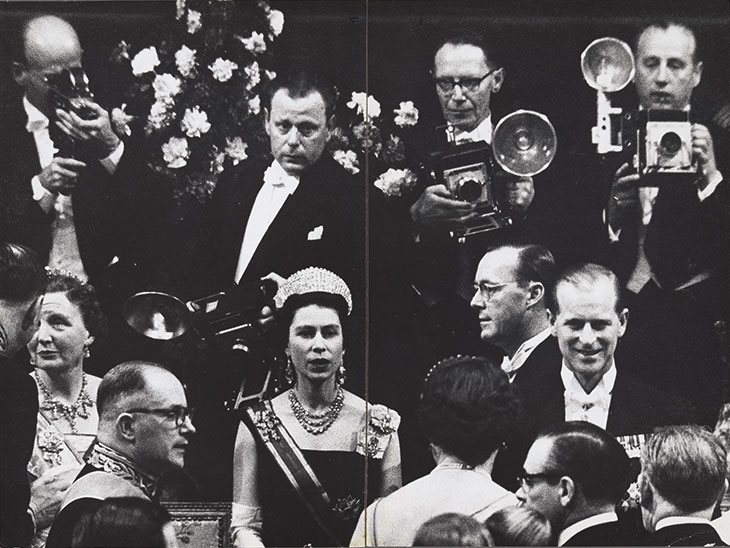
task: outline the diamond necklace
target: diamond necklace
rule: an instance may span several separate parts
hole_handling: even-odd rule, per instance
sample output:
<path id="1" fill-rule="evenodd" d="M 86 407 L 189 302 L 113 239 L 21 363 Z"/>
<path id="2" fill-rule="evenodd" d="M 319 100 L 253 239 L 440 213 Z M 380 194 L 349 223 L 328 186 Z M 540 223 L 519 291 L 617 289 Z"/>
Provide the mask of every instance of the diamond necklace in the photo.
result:
<path id="1" fill-rule="evenodd" d="M 43 402 L 40 407 L 41 410 L 50 412 L 52 421 L 56 421 L 63 417 L 69 423 L 72 433 L 78 433 L 76 425 L 76 421 L 78 417 L 85 419 L 89 417 L 89 408 L 94 406 L 94 401 L 89 394 L 86 389 L 88 381 L 86 373 L 83 373 L 81 390 L 75 402 L 71 405 L 67 405 L 61 402 L 55 397 L 41 380 L 37 372 L 35 370 L 33 374 L 43 396 Z"/>
<path id="2" fill-rule="evenodd" d="M 314 413 L 306 410 L 297 397 L 293 389 L 290 390 L 288 398 L 293 414 L 301 426 L 308 432 L 314 435 L 318 435 L 323 433 L 330 428 L 339 415 L 343 405 L 344 395 L 343 389 L 339 387 L 335 398 L 330 406 L 321 413 Z"/>

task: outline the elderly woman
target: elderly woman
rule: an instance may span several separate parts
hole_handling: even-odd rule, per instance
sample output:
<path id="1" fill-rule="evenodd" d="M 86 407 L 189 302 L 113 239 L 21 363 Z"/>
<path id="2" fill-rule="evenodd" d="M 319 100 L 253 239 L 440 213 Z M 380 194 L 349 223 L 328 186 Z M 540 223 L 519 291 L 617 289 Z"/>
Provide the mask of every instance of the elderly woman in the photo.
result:
<path id="1" fill-rule="evenodd" d="M 343 388 L 345 343 L 344 323 L 352 307 L 350 291 L 341 278 L 322 268 L 308 268 L 294 274 L 281 285 L 275 299 L 277 306 L 277 323 L 285 332 L 285 352 L 288 362 L 287 375 L 293 383 L 292 387 L 269 401 L 260 402 L 245 410 L 237 435 L 234 454 L 234 470 L 232 534 L 235 546 L 343 546 L 348 542 L 359 514 L 366 503 L 365 469 L 367 465 L 367 495 L 383 496 L 401 486 L 400 451 L 396 430 L 401 418 L 395 412 L 383 406 L 368 406 L 365 401 Z"/>
<path id="2" fill-rule="evenodd" d="M 38 387 L 39 410 L 33 455 L 28 465 L 31 484 L 30 510 L 37 525 L 32 547 L 44 547 L 49 528 L 68 488 L 83 464 L 82 457 L 96 435 L 98 419 L 95 407 L 96 395 L 100 379 L 85 373 L 83 369 L 84 358 L 90 356 L 90 346 L 106 325 L 93 287 L 66 273 L 51 271 L 42 305 L 39 329 L 28 345 L 34 370 L 31 374 Z"/>
<path id="3" fill-rule="evenodd" d="M 482 522 L 495 511 L 518 502 L 516 497 L 493 481 L 490 474 L 498 451 L 515 427 L 517 418 L 521 412 L 521 401 L 516 389 L 511 385 L 505 373 L 493 362 L 484 358 L 458 356 L 441 361 L 432 368 L 426 379 L 418 411 L 419 420 L 431 443 L 432 454 L 437 465 L 431 473 L 412 482 L 388 496 L 371 504 L 360 518 L 351 541 L 353 546 L 412 546 L 417 531 L 424 522 L 437 515 L 450 512 L 468 515 Z"/>

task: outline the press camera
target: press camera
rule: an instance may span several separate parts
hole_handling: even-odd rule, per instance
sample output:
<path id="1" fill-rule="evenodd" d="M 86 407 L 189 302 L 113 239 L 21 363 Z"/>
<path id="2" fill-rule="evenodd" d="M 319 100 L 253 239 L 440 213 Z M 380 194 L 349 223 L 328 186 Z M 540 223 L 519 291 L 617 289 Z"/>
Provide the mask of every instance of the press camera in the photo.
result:
<path id="1" fill-rule="evenodd" d="M 84 149 L 83 143 L 62 131 L 56 124 L 55 110 L 58 109 L 69 112 L 73 112 L 83 119 L 90 120 L 97 118 L 97 113 L 88 106 L 88 101 L 93 101 L 93 95 L 90 90 L 88 77 L 82 67 L 67 67 L 57 73 L 46 75 L 45 79 L 50 91 L 51 111 L 51 118 L 49 126 L 49 134 L 58 151 L 57 155 L 62 157 L 79 159 L 90 152 Z"/>
<path id="2" fill-rule="evenodd" d="M 696 173 L 697 168 L 692 159 L 692 148 L 691 125 L 688 111 L 662 110 L 639 111 L 635 116 L 637 126 L 632 135 L 626 135 L 625 145 L 627 150 L 633 151 L 633 164 L 636 170 L 642 177 L 642 185 L 649 185 L 658 180 L 652 175 L 663 175 L 670 174 L 679 175 Z"/>

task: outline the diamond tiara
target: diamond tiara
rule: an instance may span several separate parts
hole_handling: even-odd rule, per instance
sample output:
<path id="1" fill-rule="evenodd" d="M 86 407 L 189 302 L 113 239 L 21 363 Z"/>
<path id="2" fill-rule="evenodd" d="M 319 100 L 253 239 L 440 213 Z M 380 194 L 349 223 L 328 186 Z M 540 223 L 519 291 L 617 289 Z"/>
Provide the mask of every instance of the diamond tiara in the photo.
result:
<path id="1" fill-rule="evenodd" d="M 294 295 L 300 295 L 308 293 L 319 292 L 334 294 L 343 297 L 347 304 L 347 309 L 348 316 L 352 309 L 352 299 L 350 291 L 344 280 L 329 270 L 317 267 L 308 267 L 293 274 L 283 282 L 274 298 L 275 304 L 278 309 L 282 308 L 288 298 Z"/>

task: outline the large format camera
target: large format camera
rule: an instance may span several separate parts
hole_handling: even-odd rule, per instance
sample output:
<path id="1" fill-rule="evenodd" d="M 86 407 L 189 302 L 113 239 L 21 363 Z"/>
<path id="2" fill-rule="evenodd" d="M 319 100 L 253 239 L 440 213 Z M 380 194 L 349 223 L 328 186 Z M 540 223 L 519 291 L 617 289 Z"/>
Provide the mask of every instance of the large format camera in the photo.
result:
<path id="1" fill-rule="evenodd" d="M 80 159 L 89 155 L 90 151 L 84 149 L 83 143 L 64 133 L 56 124 L 55 109 L 76 113 L 81 119 L 90 120 L 96 118 L 97 114 L 93 109 L 89 108 L 87 102 L 93 100 L 93 95 L 89 88 L 89 80 L 82 67 L 67 67 L 57 73 L 46 75 L 45 79 L 49 88 L 51 105 L 51 118 L 49 126 L 49 134 L 58 151 L 57 155 L 61 157 Z"/>
<path id="2" fill-rule="evenodd" d="M 544 115 L 532 111 L 518 110 L 503 118 L 494 130 L 492 147 L 483 142 L 472 142 L 456 145 L 453 126 L 446 126 L 447 148 L 432 153 L 429 158 L 430 180 L 445 185 L 455 199 L 474 204 L 477 215 L 450 230 L 451 236 L 462 241 L 469 236 L 510 226 L 513 222 L 507 198 L 507 183 L 518 178 L 531 177 L 547 168 L 555 155 L 557 143 L 554 127 Z"/>

